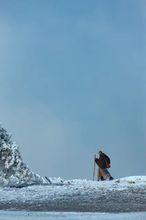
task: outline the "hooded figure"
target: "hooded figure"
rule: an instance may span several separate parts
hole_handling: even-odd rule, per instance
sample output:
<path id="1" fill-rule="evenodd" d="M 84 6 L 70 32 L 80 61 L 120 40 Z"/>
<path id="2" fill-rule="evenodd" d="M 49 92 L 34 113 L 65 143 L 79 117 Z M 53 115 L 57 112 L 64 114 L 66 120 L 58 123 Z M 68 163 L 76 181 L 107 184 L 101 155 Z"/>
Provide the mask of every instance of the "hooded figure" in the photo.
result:
<path id="1" fill-rule="evenodd" d="M 108 170 L 110 167 L 110 159 L 106 154 L 101 151 L 99 151 L 99 158 L 95 158 L 95 161 L 99 168 L 98 173 L 98 180 L 113 180 L 113 178 L 109 172 Z"/>

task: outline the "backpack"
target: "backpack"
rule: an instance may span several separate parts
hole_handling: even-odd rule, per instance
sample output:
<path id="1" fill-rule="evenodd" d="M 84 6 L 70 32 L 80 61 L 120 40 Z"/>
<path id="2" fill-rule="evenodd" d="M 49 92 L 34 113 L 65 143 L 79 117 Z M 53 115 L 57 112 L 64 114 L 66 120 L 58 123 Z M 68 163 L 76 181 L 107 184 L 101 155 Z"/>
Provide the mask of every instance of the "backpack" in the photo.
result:
<path id="1" fill-rule="evenodd" d="M 106 164 L 107 168 L 108 168 L 112 167 L 110 165 L 110 158 L 106 155 L 104 154 Z"/>

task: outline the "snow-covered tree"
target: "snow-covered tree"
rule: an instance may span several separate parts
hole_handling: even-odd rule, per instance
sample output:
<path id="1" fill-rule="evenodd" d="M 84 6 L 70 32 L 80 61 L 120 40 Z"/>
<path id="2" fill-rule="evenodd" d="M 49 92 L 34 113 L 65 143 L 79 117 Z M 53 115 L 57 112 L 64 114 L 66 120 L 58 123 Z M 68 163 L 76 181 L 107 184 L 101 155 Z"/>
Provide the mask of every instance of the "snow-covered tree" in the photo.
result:
<path id="1" fill-rule="evenodd" d="M 33 173 L 26 165 L 23 161 L 20 153 L 19 148 L 12 140 L 12 138 L 10 134 L 0 125 L 0 186 L 25 186 L 35 184 L 43 184 L 45 180 L 38 175 Z"/>

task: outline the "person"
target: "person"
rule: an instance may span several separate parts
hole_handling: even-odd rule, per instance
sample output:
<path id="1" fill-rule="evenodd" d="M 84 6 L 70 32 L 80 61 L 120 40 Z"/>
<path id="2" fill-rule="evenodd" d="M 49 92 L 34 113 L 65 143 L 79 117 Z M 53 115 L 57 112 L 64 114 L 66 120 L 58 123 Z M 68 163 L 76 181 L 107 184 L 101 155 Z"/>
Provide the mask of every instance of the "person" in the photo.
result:
<path id="1" fill-rule="evenodd" d="M 99 158 L 95 158 L 95 161 L 99 168 L 98 169 L 98 181 L 109 180 L 113 180 L 113 178 L 108 170 L 110 167 L 110 159 L 106 154 L 101 151 L 99 151 L 98 154 L 99 154 Z"/>

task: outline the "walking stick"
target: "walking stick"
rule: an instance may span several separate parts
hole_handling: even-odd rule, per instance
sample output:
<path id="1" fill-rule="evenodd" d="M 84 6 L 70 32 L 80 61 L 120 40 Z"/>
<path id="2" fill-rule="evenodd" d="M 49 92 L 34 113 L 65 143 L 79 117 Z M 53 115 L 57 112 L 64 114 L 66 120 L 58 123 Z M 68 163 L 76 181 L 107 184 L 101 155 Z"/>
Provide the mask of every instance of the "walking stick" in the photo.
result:
<path id="1" fill-rule="evenodd" d="M 93 180 L 94 182 L 95 174 L 95 164 L 96 166 L 95 162 L 96 154 L 94 156 L 94 160 L 93 173 Z"/>

